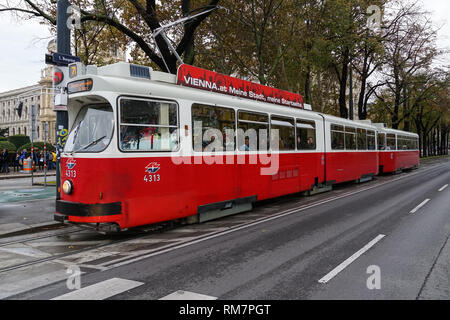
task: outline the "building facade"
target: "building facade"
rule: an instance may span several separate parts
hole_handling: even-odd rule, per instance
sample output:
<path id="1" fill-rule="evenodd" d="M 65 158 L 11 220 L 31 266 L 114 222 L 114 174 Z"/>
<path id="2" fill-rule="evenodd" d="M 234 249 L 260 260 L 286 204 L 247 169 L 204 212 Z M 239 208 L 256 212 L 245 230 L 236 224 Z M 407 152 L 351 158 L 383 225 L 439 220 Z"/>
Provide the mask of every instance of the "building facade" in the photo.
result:
<path id="1" fill-rule="evenodd" d="M 56 142 L 56 115 L 53 109 L 52 74 L 52 67 L 47 67 L 41 71 L 41 80 L 35 85 L 0 93 L 0 129 L 6 129 L 9 136 L 21 134 L 31 136 L 31 127 L 30 118 L 32 105 L 36 105 L 38 113 L 37 122 L 37 137 L 36 141 L 44 141 L 44 126 L 47 122 L 49 131 L 47 137 L 47 141 L 53 144 Z M 20 101 L 24 103 L 20 119 L 16 108 Z"/>
<path id="2" fill-rule="evenodd" d="M 44 141 L 44 131 L 45 123 L 48 123 L 48 130 L 47 141 L 53 144 L 56 144 L 56 114 L 53 110 L 54 99 L 53 96 L 53 66 L 48 66 L 41 71 L 41 80 L 35 85 L 0 93 L 0 129 L 8 129 L 7 133 L 9 136 L 21 134 L 31 136 L 31 127 L 30 118 L 32 105 L 37 105 L 38 114 L 37 123 L 37 138 L 35 141 Z M 113 44 L 109 47 L 104 49 L 105 53 L 103 56 L 107 64 L 126 60 L 125 50 L 119 46 Z M 50 54 L 56 52 L 56 40 L 51 40 L 48 44 L 47 49 Z M 16 108 L 20 101 L 23 102 L 22 116 L 19 118 Z"/>

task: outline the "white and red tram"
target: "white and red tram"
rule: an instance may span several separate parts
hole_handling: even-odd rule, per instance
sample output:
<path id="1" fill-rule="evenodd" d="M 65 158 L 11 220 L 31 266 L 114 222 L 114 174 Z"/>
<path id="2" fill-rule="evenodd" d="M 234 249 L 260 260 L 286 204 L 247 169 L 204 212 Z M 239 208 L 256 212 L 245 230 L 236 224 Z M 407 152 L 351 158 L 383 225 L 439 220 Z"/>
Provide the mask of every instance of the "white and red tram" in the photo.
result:
<path id="1" fill-rule="evenodd" d="M 385 128 L 382 124 L 375 124 L 378 129 L 378 144 L 380 173 L 387 173 L 396 172 L 409 169 L 417 168 L 420 162 L 419 141 L 418 135 L 413 133 L 397 130 Z"/>
<path id="2" fill-rule="evenodd" d="M 378 174 L 380 166 L 387 172 L 386 160 L 378 148 L 377 136 L 389 130 L 366 123 L 351 121 L 305 110 L 301 96 L 243 81 L 185 65 L 181 66 L 177 77 L 132 64 L 120 63 L 99 68 L 78 63 L 70 66 L 73 77 L 67 87 L 69 95 L 68 106 L 70 131 L 61 160 L 61 199 L 57 200 L 55 220 L 94 226 L 99 229 L 117 230 L 182 218 L 195 217 L 202 221 L 251 209 L 253 202 L 354 180 L 365 181 Z M 408 151 L 408 162 L 402 168 L 418 166 L 417 144 L 409 143 L 413 151 Z M 396 137 L 408 137 L 409 141 L 418 136 L 396 131 Z"/>

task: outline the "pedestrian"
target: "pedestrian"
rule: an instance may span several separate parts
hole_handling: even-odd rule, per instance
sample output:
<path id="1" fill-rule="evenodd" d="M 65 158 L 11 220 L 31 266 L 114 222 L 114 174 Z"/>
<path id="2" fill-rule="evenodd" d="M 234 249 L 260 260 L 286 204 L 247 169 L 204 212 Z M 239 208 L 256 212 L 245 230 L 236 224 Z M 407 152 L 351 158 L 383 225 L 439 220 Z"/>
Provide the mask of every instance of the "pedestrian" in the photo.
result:
<path id="1" fill-rule="evenodd" d="M 52 169 L 51 162 L 51 153 L 47 151 L 45 156 L 45 160 L 47 165 L 47 169 L 50 170 Z"/>
<path id="2" fill-rule="evenodd" d="M 10 172 L 8 158 L 8 150 L 4 148 L 1 154 L 1 161 L 2 165 L 1 170 L 2 173 L 8 173 Z"/>
<path id="3" fill-rule="evenodd" d="M 13 162 L 14 166 L 14 172 L 16 172 L 16 168 L 17 168 L 17 172 L 20 172 L 20 159 L 21 155 L 20 151 L 17 151 L 16 156 L 15 154 L 14 164 Z"/>
<path id="4" fill-rule="evenodd" d="M 56 169 L 56 153 L 54 152 L 52 152 L 52 165 L 53 169 Z"/>
<path id="5" fill-rule="evenodd" d="M 44 154 L 42 150 L 41 150 L 39 154 L 39 170 L 41 170 L 42 171 L 44 167 Z"/>
<path id="6" fill-rule="evenodd" d="M 23 149 L 22 153 L 19 160 L 19 163 L 21 167 L 21 170 L 23 170 L 23 167 L 24 161 L 27 157 L 27 150 L 25 149 Z"/>
<path id="7" fill-rule="evenodd" d="M 38 149 L 36 148 L 33 153 L 33 157 L 32 162 L 33 160 L 33 172 L 36 172 L 36 168 L 38 165 Z"/>

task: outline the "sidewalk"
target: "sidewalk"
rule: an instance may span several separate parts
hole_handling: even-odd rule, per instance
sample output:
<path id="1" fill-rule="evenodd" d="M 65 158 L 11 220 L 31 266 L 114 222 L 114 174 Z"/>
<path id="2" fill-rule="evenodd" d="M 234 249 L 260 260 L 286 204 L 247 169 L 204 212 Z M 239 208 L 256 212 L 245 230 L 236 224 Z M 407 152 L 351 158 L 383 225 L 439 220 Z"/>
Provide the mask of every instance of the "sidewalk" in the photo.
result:
<path id="1" fill-rule="evenodd" d="M 0 173 L 0 180 L 7 179 L 27 178 L 31 178 L 31 173 L 26 173 L 22 171 L 18 172 L 14 172 L 12 169 L 9 173 Z M 44 172 L 39 170 L 33 173 L 34 178 L 35 177 L 44 177 Z M 52 171 L 47 171 L 47 177 L 54 176 L 56 176 L 56 171 L 54 170 L 50 170 Z"/>
<path id="2" fill-rule="evenodd" d="M 31 185 L 31 174 L 14 172 L 6 173 L 0 173 L 0 238 L 11 236 L 15 234 L 25 233 L 40 230 L 44 230 L 61 225 L 52 219 L 55 212 L 56 186 L 55 178 L 57 173 L 53 170 L 47 173 L 47 187 L 44 187 L 44 172 L 35 172 L 33 175 L 35 184 Z"/>
<path id="3" fill-rule="evenodd" d="M 446 238 L 448 239 L 442 248 L 436 261 L 434 265 L 420 294 L 419 299 L 422 300 L 446 300 L 450 299 L 450 238 Z"/>

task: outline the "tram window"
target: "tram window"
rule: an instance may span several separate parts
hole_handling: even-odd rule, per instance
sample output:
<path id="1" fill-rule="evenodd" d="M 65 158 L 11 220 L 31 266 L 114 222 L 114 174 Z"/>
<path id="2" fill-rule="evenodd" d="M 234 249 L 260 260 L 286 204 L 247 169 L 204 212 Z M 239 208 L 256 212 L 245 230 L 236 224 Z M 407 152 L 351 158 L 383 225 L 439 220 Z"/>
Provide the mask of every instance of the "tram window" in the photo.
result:
<path id="1" fill-rule="evenodd" d="M 345 135 L 344 128 L 343 126 L 335 125 L 331 125 L 331 145 L 333 150 L 345 150 Z"/>
<path id="2" fill-rule="evenodd" d="M 201 152 L 210 152 L 233 151 L 235 150 L 235 141 L 234 137 L 235 131 L 235 111 L 229 108 L 210 106 L 209 105 L 193 104 L 192 109 L 193 145 L 194 151 Z"/>
<path id="3" fill-rule="evenodd" d="M 316 150 L 316 126 L 314 121 L 301 120 L 297 119 L 296 123 L 297 129 L 297 150 Z"/>
<path id="4" fill-rule="evenodd" d="M 253 113 L 242 111 L 238 111 L 238 122 L 237 141 L 238 149 L 241 151 L 267 151 L 269 147 L 268 144 L 269 128 L 268 115 L 265 114 Z"/>
<path id="5" fill-rule="evenodd" d="M 64 149 L 65 152 L 101 152 L 108 146 L 112 137 L 114 125 L 114 117 L 112 107 L 108 104 L 101 104 L 97 105 L 87 105 L 82 107 L 78 113 L 66 142 Z"/>
<path id="6" fill-rule="evenodd" d="M 359 129 L 358 127 L 357 132 L 358 151 L 359 150 L 367 150 L 367 137 L 366 130 L 364 129 Z"/>
<path id="7" fill-rule="evenodd" d="M 271 116 L 271 146 L 272 150 L 278 150 L 282 151 L 295 150 L 295 139 L 294 120 L 290 118 L 286 118 L 278 116 Z M 278 130 L 278 141 L 276 141 L 276 134 Z"/>
<path id="8" fill-rule="evenodd" d="M 395 134 L 387 134 L 387 139 L 386 137 L 387 145 L 386 150 L 396 150 L 396 138 Z"/>
<path id="9" fill-rule="evenodd" d="M 346 127 L 345 130 L 345 144 L 346 150 L 356 150 L 356 128 L 350 127 Z"/>
<path id="10" fill-rule="evenodd" d="M 372 131 L 368 130 L 367 133 L 367 140 L 368 150 L 376 150 L 376 144 L 375 135 L 375 131 Z"/>
<path id="11" fill-rule="evenodd" d="M 178 147 L 178 126 L 177 105 L 171 102 L 167 102 L 138 99 L 121 99 L 120 104 L 120 149 L 123 151 L 175 151 Z"/>
<path id="12" fill-rule="evenodd" d="M 407 140 L 405 136 L 398 136 L 397 143 L 397 149 L 400 150 L 408 150 L 407 144 Z"/>
<path id="13" fill-rule="evenodd" d="M 386 134 L 382 133 L 378 133 L 378 150 L 385 150 L 386 148 Z"/>
<path id="14" fill-rule="evenodd" d="M 407 143 L 407 149 L 410 150 L 414 150 L 414 140 L 413 140 L 410 138 L 408 138 Z"/>

